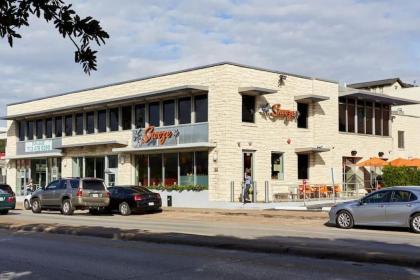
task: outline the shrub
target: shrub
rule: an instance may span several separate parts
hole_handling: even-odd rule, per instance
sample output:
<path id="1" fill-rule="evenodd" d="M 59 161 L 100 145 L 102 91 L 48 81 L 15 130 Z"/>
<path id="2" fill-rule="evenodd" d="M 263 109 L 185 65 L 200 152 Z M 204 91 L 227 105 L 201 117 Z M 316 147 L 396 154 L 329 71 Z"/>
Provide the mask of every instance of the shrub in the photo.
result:
<path id="1" fill-rule="evenodd" d="M 383 169 L 383 179 L 385 187 L 399 186 L 416 185 L 420 185 L 420 169 L 413 167 L 401 167 L 385 166 Z"/>
<path id="2" fill-rule="evenodd" d="M 194 191 L 198 192 L 201 191 L 208 190 L 208 186 L 200 185 L 176 185 L 168 186 L 158 185 L 156 186 L 147 186 L 148 189 L 162 191 L 175 191 L 179 192 L 186 191 Z"/>

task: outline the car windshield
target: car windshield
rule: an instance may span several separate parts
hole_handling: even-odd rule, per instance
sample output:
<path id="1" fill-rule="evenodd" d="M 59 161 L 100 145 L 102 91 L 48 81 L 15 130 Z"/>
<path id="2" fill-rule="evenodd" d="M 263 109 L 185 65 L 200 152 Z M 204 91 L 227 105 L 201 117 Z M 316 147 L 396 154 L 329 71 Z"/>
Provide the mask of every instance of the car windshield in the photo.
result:
<path id="1" fill-rule="evenodd" d="M 105 190 L 105 186 L 103 182 L 104 181 L 93 179 L 86 179 L 84 180 L 83 181 L 83 189 L 88 190 L 92 190 L 101 191 Z"/>
<path id="2" fill-rule="evenodd" d="M 148 189 L 144 187 L 131 187 L 129 188 L 135 192 L 146 193 L 150 193 L 152 192 Z"/>
<path id="3" fill-rule="evenodd" d="M 13 192 L 10 186 L 6 185 L 0 185 L 0 190 L 1 190 L 7 193 L 12 194 Z"/>

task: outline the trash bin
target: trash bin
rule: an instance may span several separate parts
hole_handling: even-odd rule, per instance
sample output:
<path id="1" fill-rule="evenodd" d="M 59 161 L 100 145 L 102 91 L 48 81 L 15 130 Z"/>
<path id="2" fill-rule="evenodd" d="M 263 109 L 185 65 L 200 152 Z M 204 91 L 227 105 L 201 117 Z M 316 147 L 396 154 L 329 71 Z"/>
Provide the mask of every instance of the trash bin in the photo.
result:
<path id="1" fill-rule="evenodd" d="M 169 195 L 167 197 L 167 207 L 172 207 L 172 197 L 173 196 Z"/>

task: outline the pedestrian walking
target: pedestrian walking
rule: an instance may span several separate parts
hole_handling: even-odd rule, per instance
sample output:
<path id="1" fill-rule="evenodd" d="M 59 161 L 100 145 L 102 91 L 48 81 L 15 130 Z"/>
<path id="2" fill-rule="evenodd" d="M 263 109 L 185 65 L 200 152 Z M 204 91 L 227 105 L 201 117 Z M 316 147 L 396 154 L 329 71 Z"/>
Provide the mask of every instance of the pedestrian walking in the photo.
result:
<path id="1" fill-rule="evenodd" d="M 244 186 L 243 201 L 245 205 L 245 203 L 249 203 L 251 202 L 249 198 L 249 191 L 251 187 L 252 182 L 252 178 L 250 173 L 248 170 L 245 172 L 244 181 Z"/>

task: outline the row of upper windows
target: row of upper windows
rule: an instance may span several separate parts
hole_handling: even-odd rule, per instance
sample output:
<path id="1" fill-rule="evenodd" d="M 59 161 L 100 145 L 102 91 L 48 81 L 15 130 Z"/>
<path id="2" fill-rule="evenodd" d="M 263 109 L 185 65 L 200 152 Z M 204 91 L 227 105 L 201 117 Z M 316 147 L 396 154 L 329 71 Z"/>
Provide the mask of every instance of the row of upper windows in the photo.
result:
<path id="1" fill-rule="evenodd" d="M 19 141 L 57 137 L 88 134 L 101 133 L 109 131 L 130 130 L 134 128 L 143 128 L 147 125 L 154 126 L 167 126 L 192 123 L 207 122 L 208 118 L 208 99 L 207 95 L 199 95 L 192 97 L 185 97 L 162 101 L 152 102 L 144 104 L 130 105 L 86 112 L 48 118 L 28 121 L 17 121 L 17 133 Z"/>
<path id="2" fill-rule="evenodd" d="M 389 136 L 391 114 L 389 105 L 388 105 L 350 98 L 339 98 L 339 132 L 345 132 L 383 136 Z"/>

